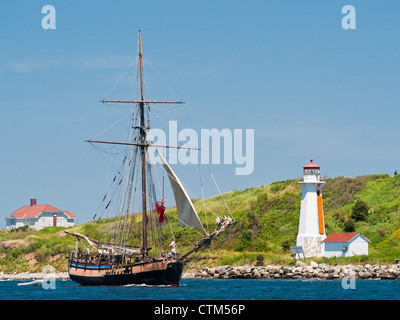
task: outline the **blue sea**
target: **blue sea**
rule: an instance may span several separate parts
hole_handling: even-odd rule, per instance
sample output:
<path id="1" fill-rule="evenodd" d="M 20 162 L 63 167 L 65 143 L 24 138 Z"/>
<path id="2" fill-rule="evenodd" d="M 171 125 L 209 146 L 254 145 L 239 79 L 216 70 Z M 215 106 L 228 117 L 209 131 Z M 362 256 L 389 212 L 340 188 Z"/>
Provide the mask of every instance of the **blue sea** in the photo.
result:
<path id="1" fill-rule="evenodd" d="M 62 314 L 81 318 L 102 319 L 110 315 L 130 318 L 139 314 L 142 319 L 237 319 L 250 320 L 280 316 L 286 318 L 314 314 L 320 318 L 319 310 L 324 310 L 323 315 L 328 317 L 331 309 L 334 314 L 349 317 L 355 316 L 369 318 L 374 310 L 384 310 L 383 315 L 397 317 L 400 294 L 400 280 L 356 280 L 350 285 L 338 280 L 228 279 L 182 279 L 179 287 L 159 286 L 142 286 L 136 285 L 117 287 L 83 287 L 70 280 L 56 280 L 52 283 L 46 282 L 44 289 L 42 285 L 32 286 L 17 286 L 23 281 L 0 281 L 0 305 L 3 310 L 9 309 L 22 318 L 32 316 L 32 311 L 51 317 Z"/>
<path id="2" fill-rule="evenodd" d="M 30 286 L 18 286 L 22 281 L 11 280 L 7 281 L 0 281 L 0 300 L 158 300 L 162 299 L 171 300 L 400 300 L 400 280 L 357 280 L 351 285 L 344 283 L 340 280 L 318 280 L 248 279 L 182 279 L 178 287 L 162 286 L 151 286 L 131 285 L 119 287 L 109 287 L 105 286 L 93 287 L 84 287 L 70 280 L 53 280 L 53 283 L 47 282 L 47 287 L 42 285 Z"/>

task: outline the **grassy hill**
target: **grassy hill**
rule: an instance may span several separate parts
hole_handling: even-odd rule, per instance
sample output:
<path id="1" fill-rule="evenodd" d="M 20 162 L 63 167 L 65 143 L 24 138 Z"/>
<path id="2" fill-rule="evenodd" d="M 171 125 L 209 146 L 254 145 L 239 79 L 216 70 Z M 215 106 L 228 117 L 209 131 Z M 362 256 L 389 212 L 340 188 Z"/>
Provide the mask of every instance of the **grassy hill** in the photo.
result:
<path id="1" fill-rule="evenodd" d="M 298 228 L 301 197 L 301 189 L 296 180 L 286 180 L 240 191 L 235 190 L 222 196 L 217 196 L 204 200 L 207 211 L 228 216 L 227 203 L 233 215 L 240 222 L 226 232 L 219 241 L 214 243 L 214 248 L 204 252 L 206 258 L 199 262 L 204 265 L 222 265 L 226 264 L 237 265 L 248 263 L 269 263 L 290 264 L 294 261 L 290 254 L 290 246 L 295 245 Z M 328 178 L 323 189 L 323 195 L 326 233 L 359 231 L 371 241 L 369 255 L 346 258 L 319 258 L 313 260 L 333 264 L 364 263 L 391 263 L 395 259 L 400 257 L 400 176 L 392 177 L 385 175 L 367 175 L 353 178 L 349 177 Z M 66 271 L 66 253 L 76 245 L 73 237 L 66 236 L 62 228 L 51 227 L 38 231 L 23 229 L 12 232 L 4 230 L 0 231 L 0 271 L 9 272 L 40 271 L 45 264 L 51 264 L 59 271 Z M 80 232 L 94 238 L 109 231 L 114 223 L 110 218 L 81 225 L 70 229 L 70 231 Z M 215 225 L 210 216 L 205 220 L 203 200 L 195 200 L 194 203 L 201 219 L 212 231 Z M 193 234 L 181 227 L 176 236 L 177 245 L 187 243 Z M 176 209 L 167 210 L 173 224 L 178 225 L 176 217 Z M 133 229 L 133 236 L 140 231 Z M 139 215 L 131 219 L 140 219 Z"/>

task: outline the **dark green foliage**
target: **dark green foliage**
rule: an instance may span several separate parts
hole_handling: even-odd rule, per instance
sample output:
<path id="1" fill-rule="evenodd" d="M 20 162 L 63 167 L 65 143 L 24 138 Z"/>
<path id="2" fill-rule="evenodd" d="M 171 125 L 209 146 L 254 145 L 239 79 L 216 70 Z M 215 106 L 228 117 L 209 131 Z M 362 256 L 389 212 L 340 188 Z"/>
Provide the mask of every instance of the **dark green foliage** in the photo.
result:
<path id="1" fill-rule="evenodd" d="M 258 254 L 256 258 L 256 266 L 263 266 L 264 264 L 264 256 L 262 254 Z"/>
<path id="2" fill-rule="evenodd" d="M 289 252 L 290 248 L 290 246 L 295 245 L 294 241 L 287 240 L 283 240 L 281 245 L 284 252 Z"/>
<path id="3" fill-rule="evenodd" d="M 369 209 L 370 209 L 368 205 L 365 201 L 358 199 L 353 207 L 351 217 L 353 219 L 356 221 L 365 221 L 368 215 Z"/>
<path id="4" fill-rule="evenodd" d="M 346 232 L 354 232 L 355 230 L 356 223 L 355 220 L 350 218 L 349 220 L 348 218 L 348 220 L 344 222 L 344 226 L 343 230 Z"/>

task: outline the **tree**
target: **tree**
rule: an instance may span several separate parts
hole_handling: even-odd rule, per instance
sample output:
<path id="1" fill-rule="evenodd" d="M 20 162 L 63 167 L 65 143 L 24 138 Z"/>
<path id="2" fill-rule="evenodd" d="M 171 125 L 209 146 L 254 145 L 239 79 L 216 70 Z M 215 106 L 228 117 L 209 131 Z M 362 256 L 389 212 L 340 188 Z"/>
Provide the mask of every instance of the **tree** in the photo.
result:
<path id="1" fill-rule="evenodd" d="M 368 204 L 364 201 L 359 199 L 360 200 L 357 200 L 352 210 L 351 218 L 355 220 L 356 221 L 366 220 L 370 208 L 369 208 Z"/>
<path id="2" fill-rule="evenodd" d="M 344 222 L 344 231 L 347 232 L 354 232 L 355 230 L 355 220 L 350 218 L 348 220 Z"/>

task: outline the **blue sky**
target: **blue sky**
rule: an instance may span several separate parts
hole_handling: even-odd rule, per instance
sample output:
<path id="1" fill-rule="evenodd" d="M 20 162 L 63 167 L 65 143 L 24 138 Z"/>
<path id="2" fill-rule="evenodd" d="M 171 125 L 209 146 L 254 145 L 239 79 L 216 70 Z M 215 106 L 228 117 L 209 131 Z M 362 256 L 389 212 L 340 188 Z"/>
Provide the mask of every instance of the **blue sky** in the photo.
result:
<path id="1" fill-rule="evenodd" d="M 255 155 L 254 172 L 247 176 L 235 176 L 234 165 L 216 165 L 211 168 L 222 192 L 237 190 L 301 176 L 301 167 L 312 159 L 321 166 L 322 174 L 331 177 L 393 172 L 400 169 L 399 112 L 400 3 L 396 1 L 157 1 L 6 1 L 0 2 L 0 46 L 1 138 L 0 211 L 3 217 L 28 203 L 30 198 L 73 212 L 81 224 L 91 219 L 113 175 L 112 168 L 85 140 L 97 135 L 127 112 L 126 108 L 106 106 L 100 103 L 136 56 L 138 30 L 142 29 L 147 94 L 155 99 L 183 99 L 187 104 L 177 108 L 156 106 L 153 127 L 163 126 L 159 118 L 178 121 L 179 129 L 190 127 L 199 132 L 204 128 L 255 129 Z M 132 98 L 134 89 L 134 71 L 122 79 L 108 97 L 126 99 Z M 52 4 L 56 10 L 56 30 L 45 30 L 41 28 L 42 6 Z M 356 7 L 356 30 L 343 30 L 341 23 L 343 6 L 348 4 Z M 196 169 L 184 167 L 180 178 L 199 195 L 198 177 L 194 178 L 187 171 Z M 205 191 L 207 196 L 219 193 L 211 187 Z"/>

